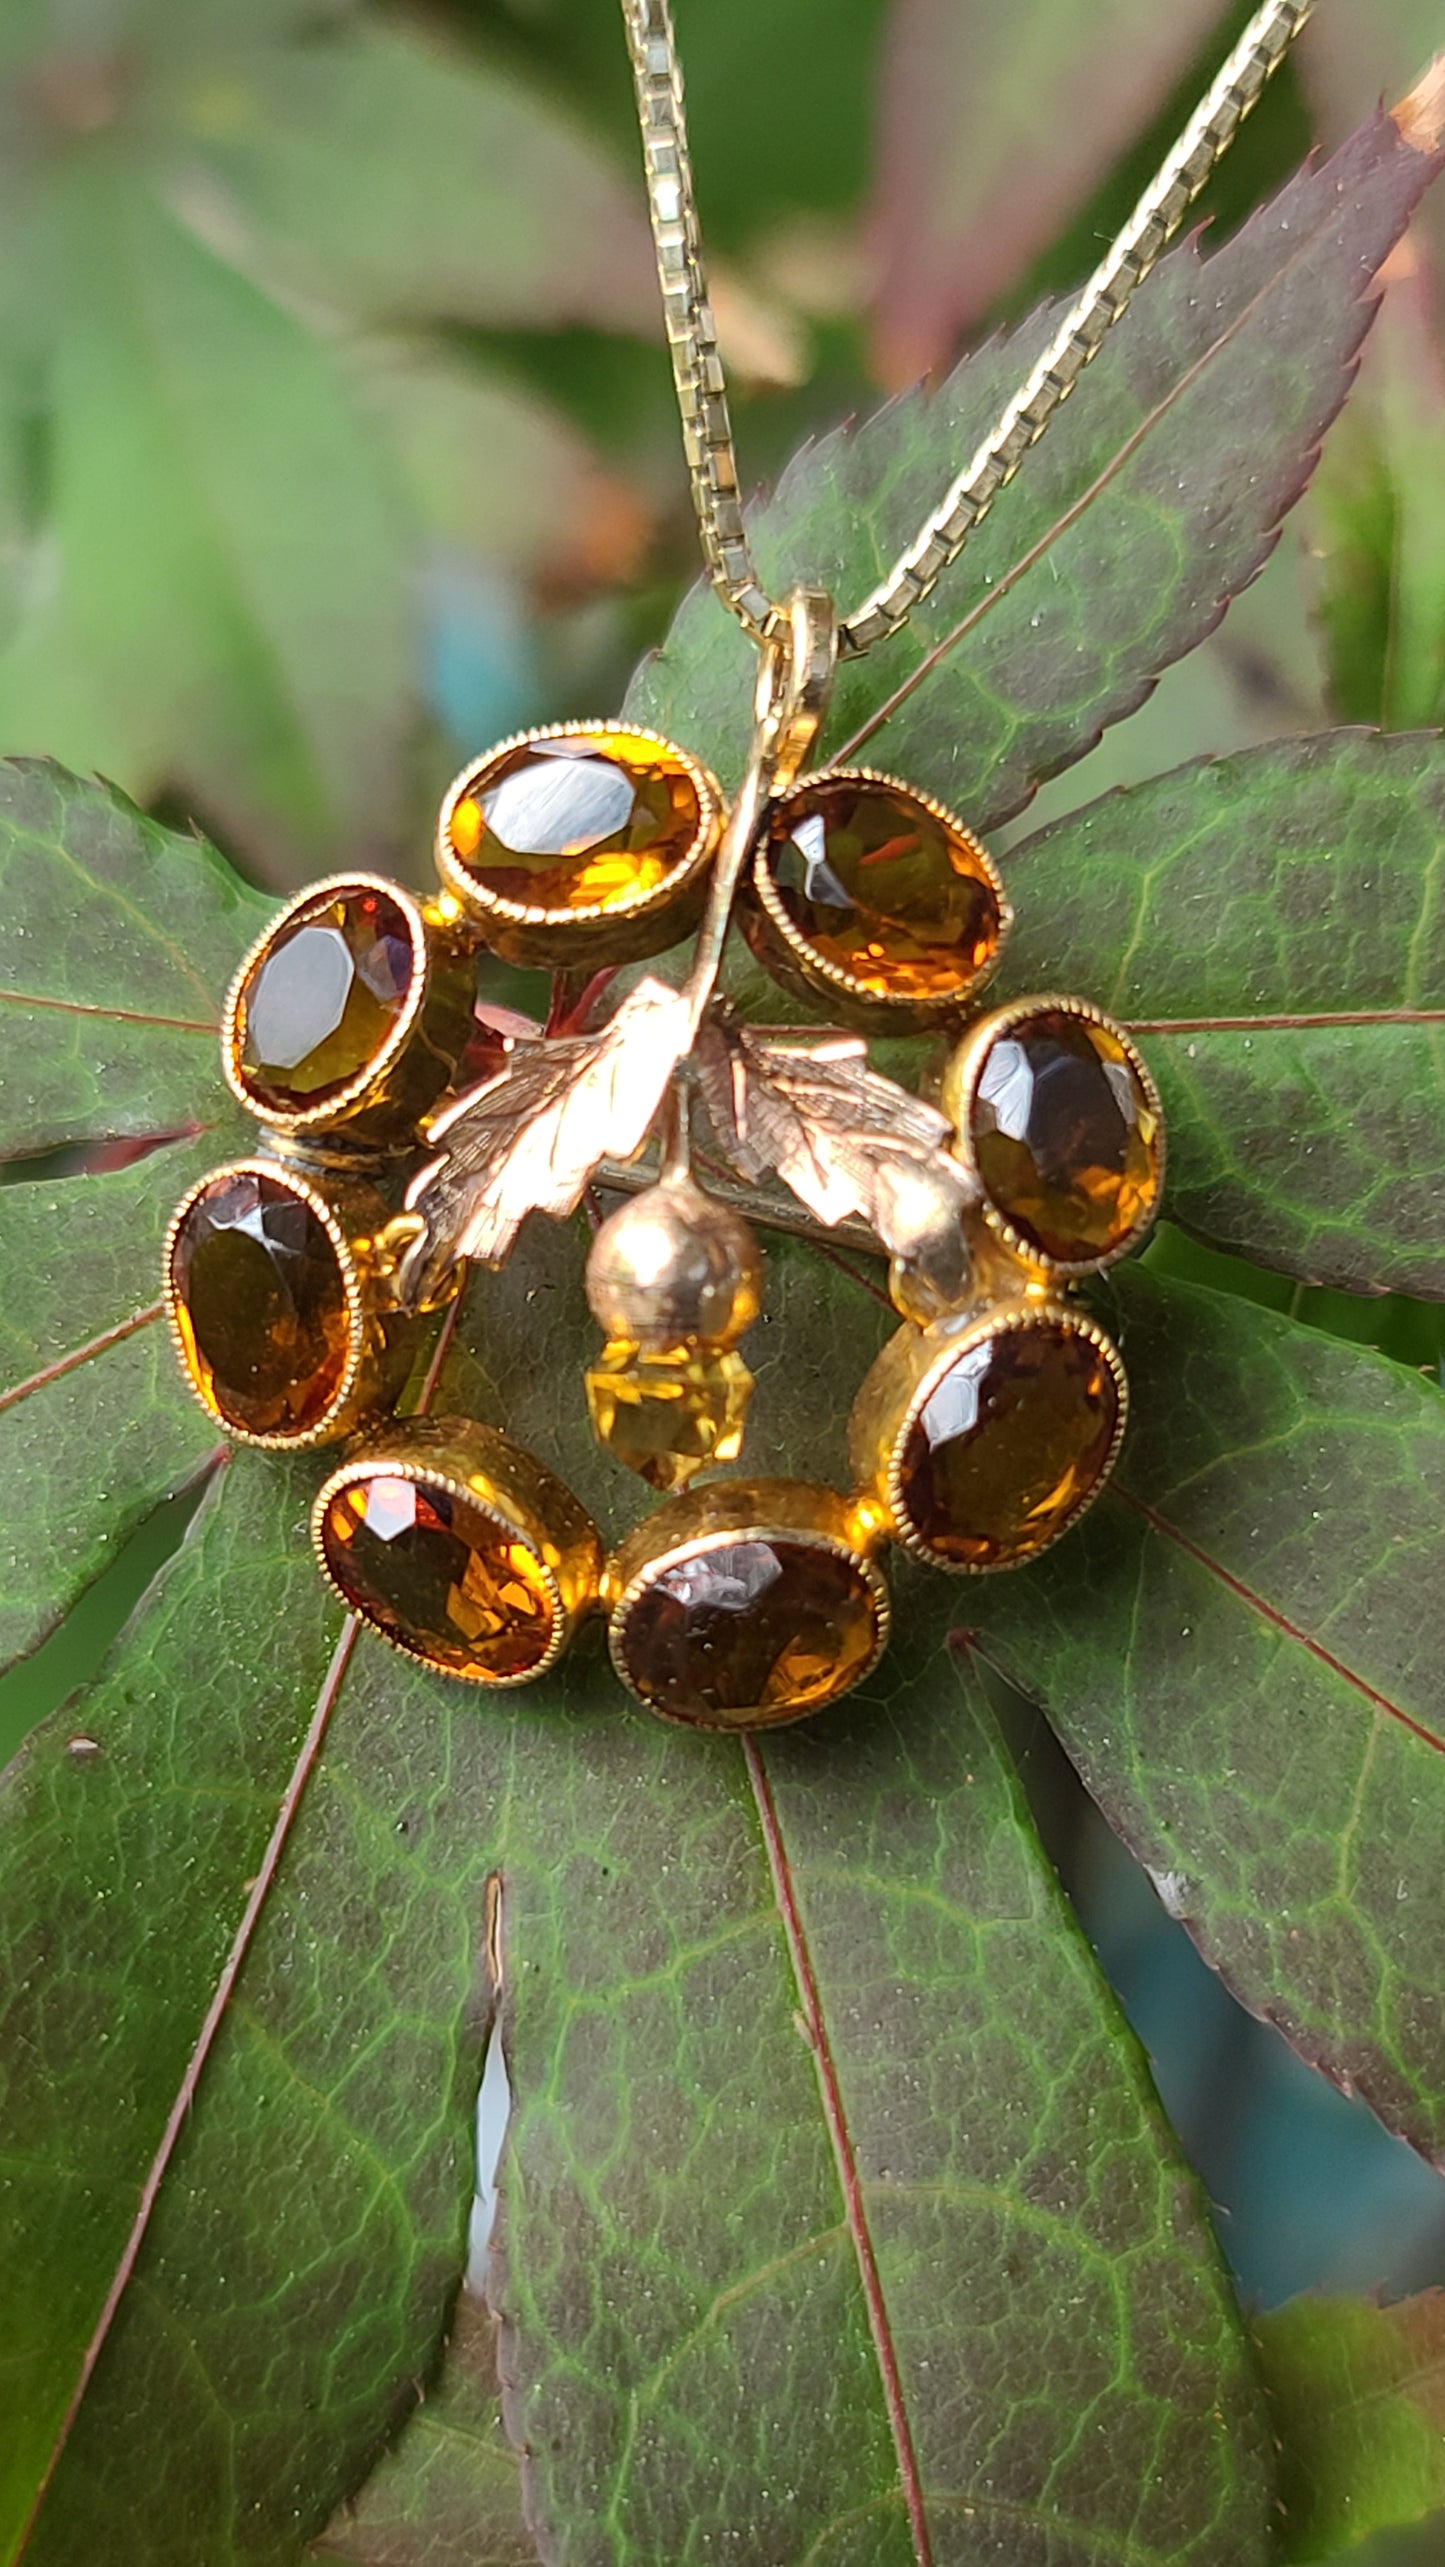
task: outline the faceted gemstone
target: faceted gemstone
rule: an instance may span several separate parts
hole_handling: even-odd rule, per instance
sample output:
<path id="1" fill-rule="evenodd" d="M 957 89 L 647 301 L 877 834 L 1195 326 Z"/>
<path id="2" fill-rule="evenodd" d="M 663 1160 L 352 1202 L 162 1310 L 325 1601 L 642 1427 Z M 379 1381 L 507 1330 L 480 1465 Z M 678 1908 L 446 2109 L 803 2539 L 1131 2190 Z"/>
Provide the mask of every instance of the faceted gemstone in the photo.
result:
<path id="1" fill-rule="evenodd" d="M 1157 1115 L 1124 1046 L 1114 1031 L 1061 1009 L 1043 1009 L 1014 1023 L 991 1045 L 971 1105 L 969 1138 L 980 1175 L 992 1203 L 1028 1243 L 1061 1264 L 1082 1264 L 1107 1257 L 1126 1241 L 1153 1210 L 1159 1187 L 1162 1137 Z"/>
<path id="2" fill-rule="evenodd" d="M 225 1425 L 259 1436 L 301 1437 L 325 1420 L 344 1385 L 351 1335 L 345 1280 L 334 1243 L 314 1208 L 279 1175 L 222 1171 L 201 1191 L 184 1216 L 172 1250 L 171 1271 L 177 1321 L 191 1378 L 207 1405 Z"/>
<path id="3" fill-rule="evenodd" d="M 404 1009 L 414 979 L 414 946 L 405 913 L 396 901 L 370 887 L 335 893 L 294 917 L 270 943 L 242 986 L 237 1017 L 241 1067 L 246 1087 L 261 1104 L 288 1114 L 321 1106 L 357 1078 L 382 1049 Z"/>
<path id="4" fill-rule="evenodd" d="M 1002 1567 L 1026 1558 L 1056 1536 L 1093 1494 L 1109 1461 L 1118 1417 L 1118 1391 L 1113 1373 L 1092 1338 L 1061 1318 L 999 1332 L 963 1354 L 936 1384 L 906 1438 L 899 1476 L 902 1511 L 924 1545 L 948 1564 L 977 1568 Z"/>
<path id="5" fill-rule="evenodd" d="M 653 1577 L 630 1608 L 618 1644 L 629 1679 L 644 1700 L 665 1717 L 706 1726 L 747 1728 L 781 1724 L 819 1710 L 846 1692 L 871 1665 L 878 1642 L 878 1606 L 869 1581 L 845 1553 L 777 1531 L 695 1550 L 675 1560 Z"/>
<path id="6" fill-rule="evenodd" d="M 898 786 L 841 778 L 804 786 L 776 808 L 770 824 L 765 861 L 788 921 L 825 962 L 849 975 L 865 995 L 881 1000 L 939 1002 L 972 983 L 996 953 L 1001 930 L 1000 899 L 977 852 L 922 802 Z"/>
<path id="7" fill-rule="evenodd" d="M 703 810 L 697 784 L 675 750 L 625 730 L 597 729 L 519 746 L 484 767 L 451 813 L 450 834 L 454 851 L 484 890 L 509 902 L 554 913 L 619 908 L 652 894 L 688 858 L 699 832 Z"/>
<path id="8" fill-rule="evenodd" d="M 551 1589 L 537 1555 L 512 1529 L 444 1484 L 382 1474 L 345 1483 L 333 1496 L 322 1517 L 321 1538 L 329 1571 L 358 1613 L 407 1650 L 449 1673 L 488 1682 L 520 1680 L 542 1664 L 552 1640 L 557 1613 Z"/>
<path id="9" fill-rule="evenodd" d="M 738 1458 L 754 1379 L 737 1351 L 672 1349 L 661 1352 L 641 1350 L 629 1342 L 614 1341 L 585 1378 L 594 1433 L 614 1457 L 660 1491 L 682 1489 L 702 1468 Z"/>

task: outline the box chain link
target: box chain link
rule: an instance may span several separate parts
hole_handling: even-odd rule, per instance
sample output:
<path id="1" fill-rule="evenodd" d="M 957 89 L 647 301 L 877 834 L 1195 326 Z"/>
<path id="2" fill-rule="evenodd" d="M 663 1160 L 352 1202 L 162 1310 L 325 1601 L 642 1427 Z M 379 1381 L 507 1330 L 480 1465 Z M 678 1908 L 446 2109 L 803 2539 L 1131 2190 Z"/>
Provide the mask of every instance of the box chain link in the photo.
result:
<path id="1" fill-rule="evenodd" d="M 1013 399 L 893 569 L 839 626 L 840 653 L 857 657 L 903 625 L 960 555 L 974 530 L 1049 424 L 1171 239 L 1311 14 L 1315 0 L 1264 0 L 1155 179 Z M 634 73 L 652 224 L 686 456 L 707 572 L 729 609 L 759 643 L 777 631 L 782 610 L 761 585 L 747 539 L 723 370 L 708 296 L 686 131 L 682 78 L 668 0 L 621 0 Z"/>

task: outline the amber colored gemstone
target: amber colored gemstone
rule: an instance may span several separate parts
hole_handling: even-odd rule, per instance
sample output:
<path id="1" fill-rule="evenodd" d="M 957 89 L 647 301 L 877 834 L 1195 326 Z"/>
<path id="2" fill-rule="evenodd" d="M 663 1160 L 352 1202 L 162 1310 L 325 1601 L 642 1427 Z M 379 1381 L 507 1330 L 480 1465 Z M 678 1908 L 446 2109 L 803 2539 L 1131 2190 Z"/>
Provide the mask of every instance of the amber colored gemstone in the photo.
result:
<path id="1" fill-rule="evenodd" d="M 1122 1041 L 1112 1029 L 1065 1010 L 1045 1008 L 1010 1023 L 989 1049 L 973 1088 L 968 1139 L 990 1201 L 1026 1243 L 1060 1264 L 1080 1265 L 1108 1257 L 1136 1233 L 1156 1207 L 1161 1171 L 1161 1120 Z"/>
<path id="2" fill-rule="evenodd" d="M 979 852 L 921 800 L 896 785 L 842 777 L 803 786 L 778 806 L 770 822 L 764 860 L 788 923 L 825 962 L 849 977 L 867 998 L 936 1003 L 971 985 L 994 959 L 1003 920 L 999 896 Z"/>
<path id="3" fill-rule="evenodd" d="M 535 1552 L 510 1528 L 445 1485 L 382 1473 L 345 1483 L 333 1494 L 321 1520 L 321 1540 L 330 1573 L 357 1612 L 409 1652 L 452 1674 L 493 1682 L 518 1681 L 538 1668 L 551 1646 L 557 1612 L 553 1591 Z"/>
<path id="4" fill-rule="evenodd" d="M 680 1490 L 702 1469 L 738 1458 L 754 1378 L 737 1351 L 645 1351 L 625 1342 L 613 1342 L 585 1378 L 594 1432 L 612 1456 L 659 1490 Z"/>
<path id="5" fill-rule="evenodd" d="M 844 1694 L 871 1665 L 879 1642 L 879 1605 L 862 1570 L 844 1552 L 775 1531 L 697 1549 L 662 1568 L 633 1600 L 617 1642 L 628 1679 L 647 1704 L 666 1717 L 703 1726 L 748 1728 L 776 1725 L 814 1713 Z"/>
<path id="6" fill-rule="evenodd" d="M 1000 1331 L 965 1352 L 937 1381 L 906 1436 L 897 1479 L 901 1513 L 922 1544 L 947 1564 L 977 1568 L 1002 1567 L 1026 1558 L 1052 1540 L 1093 1495 L 1111 1459 L 1119 1413 L 1119 1392 L 1113 1371 L 1091 1336 L 1065 1319 Z"/>
<path id="7" fill-rule="evenodd" d="M 520 745 L 483 767 L 452 811 L 449 825 L 452 848 L 481 888 L 500 900 L 552 913 L 618 908 L 644 899 L 666 882 L 693 852 L 703 817 L 698 784 L 679 754 L 662 744 L 626 730 L 599 729 Z"/>
<path id="8" fill-rule="evenodd" d="M 291 919 L 270 943 L 246 977 L 236 1006 L 239 1059 L 245 1086 L 261 1104 L 288 1114 L 321 1106 L 355 1081 L 381 1052 L 404 1009 L 413 984 L 416 959 L 407 918 L 399 903 L 376 889 L 360 886 L 331 895 Z"/>
<path id="9" fill-rule="evenodd" d="M 313 1206 L 281 1177 L 239 1170 L 218 1173 L 187 1207 L 173 1242 L 170 1267 L 176 1319 L 192 1381 L 213 1413 L 226 1425 L 256 1436 L 301 1437 L 321 1425 L 343 1389 L 352 1338 L 345 1279 L 334 1241 Z"/>

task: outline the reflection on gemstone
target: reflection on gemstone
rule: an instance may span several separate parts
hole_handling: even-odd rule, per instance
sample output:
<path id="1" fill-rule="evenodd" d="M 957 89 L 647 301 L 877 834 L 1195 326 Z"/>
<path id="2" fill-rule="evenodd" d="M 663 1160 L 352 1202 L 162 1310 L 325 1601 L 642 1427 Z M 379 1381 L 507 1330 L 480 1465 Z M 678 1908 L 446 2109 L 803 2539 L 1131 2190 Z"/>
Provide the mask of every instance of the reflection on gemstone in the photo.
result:
<path id="1" fill-rule="evenodd" d="M 701 1469 L 736 1459 L 742 1447 L 747 1410 L 754 1385 L 752 1374 L 737 1351 L 676 1348 L 649 1352 L 626 1342 L 613 1342 L 586 1375 L 586 1390 L 595 1434 L 614 1457 L 658 1490 L 682 1489 Z"/>
<path id="2" fill-rule="evenodd" d="M 321 1539 L 328 1570 L 355 1610 L 399 1645 L 446 1672 L 484 1682 L 516 1682 L 538 1669 L 552 1644 L 557 1611 L 553 1591 L 538 1556 L 512 1529 L 446 1485 L 383 1473 L 345 1483 L 332 1496 L 322 1516 Z"/>
<path id="3" fill-rule="evenodd" d="M 900 1516 L 922 1545 L 947 1565 L 996 1569 L 1026 1558 L 1056 1537 L 1095 1493 L 1110 1461 L 1119 1416 L 1119 1394 L 1113 1370 L 1093 1338 L 1075 1321 L 1060 1316 L 998 1331 L 962 1353 L 935 1384 L 905 1438 L 897 1475 Z"/>
<path id="4" fill-rule="evenodd" d="M 1044 1008 L 1011 1023 L 991 1046 L 975 1084 L 967 1138 L 990 1201 L 1026 1242 L 1060 1264 L 1083 1264 L 1109 1256 L 1135 1235 L 1157 1206 L 1162 1160 L 1160 1118 L 1122 1040 L 1112 1029 L 1062 1008 Z"/>
<path id="5" fill-rule="evenodd" d="M 985 860 L 971 842 L 905 789 L 871 779 L 840 777 L 804 785 L 776 808 L 770 823 L 764 858 L 778 899 L 790 924 L 824 962 L 850 978 L 871 999 L 938 1003 L 971 986 L 995 958 L 1001 934 L 1002 906 Z"/>
<path id="6" fill-rule="evenodd" d="M 843 1551 L 770 1532 L 680 1556 L 651 1579 L 630 1607 L 617 1644 L 629 1682 L 652 1708 L 672 1719 L 702 1726 L 747 1728 L 779 1725 L 819 1710 L 846 1692 L 872 1664 L 880 1637 L 878 1600 L 860 1568 Z"/>
<path id="7" fill-rule="evenodd" d="M 449 827 L 452 847 L 478 885 L 496 899 L 552 913 L 623 907 L 648 897 L 685 863 L 696 843 L 703 818 L 697 782 L 677 752 L 634 732 L 598 729 L 520 745 L 482 767 L 452 811 Z"/>
<path id="8" fill-rule="evenodd" d="M 397 901 L 371 887 L 361 886 L 329 895 L 290 919 L 247 974 L 237 1001 L 236 1019 L 241 1072 L 250 1096 L 283 1114 L 315 1109 L 357 1079 L 382 1050 L 404 1010 L 414 979 L 417 960 L 407 916 Z"/>
<path id="9" fill-rule="evenodd" d="M 172 1248 L 170 1269 L 176 1320 L 190 1377 L 208 1407 L 225 1425 L 256 1436 L 302 1437 L 322 1424 L 342 1391 L 352 1338 L 345 1282 L 335 1244 L 313 1206 L 281 1177 L 239 1170 L 220 1173 L 203 1188 L 182 1217 Z"/>

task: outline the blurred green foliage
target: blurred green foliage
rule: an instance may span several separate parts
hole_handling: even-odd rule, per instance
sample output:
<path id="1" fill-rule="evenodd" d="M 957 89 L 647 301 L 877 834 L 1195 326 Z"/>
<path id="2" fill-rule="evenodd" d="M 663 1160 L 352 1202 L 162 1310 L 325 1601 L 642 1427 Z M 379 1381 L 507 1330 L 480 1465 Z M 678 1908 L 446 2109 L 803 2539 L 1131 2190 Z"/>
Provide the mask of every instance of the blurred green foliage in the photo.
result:
<path id="1" fill-rule="evenodd" d="M 201 822 L 255 878 L 297 883 L 344 856 L 419 874 L 435 792 L 458 756 L 518 723 L 607 707 L 696 568 L 641 206 L 630 86 L 613 0 L 446 0 L 387 11 L 330 0 L 0 0 L 0 209 L 9 251 L 0 280 L 0 746 L 107 772 L 145 803 Z M 877 109 L 908 0 L 676 0 L 698 174 L 746 476 L 770 476 L 805 436 L 880 398 L 889 337 L 877 283 L 907 132 Z M 1267 575 L 1206 646 L 1047 798 L 1050 815 L 1185 758 L 1336 720 L 1434 726 L 1445 711 L 1445 383 L 1439 350 L 1438 207 L 1401 266 L 1355 402 L 1330 441 L 1315 489 Z M 1445 0 L 1327 0 L 1298 66 L 1281 80 L 1201 209 L 1227 228 L 1445 40 Z M 1136 193 L 1199 85 L 1201 61 L 1169 74 L 1130 146 L 1091 179 L 1043 253 L 999 219 L 992 299 L 971 332 L 1077 280 Z M 191 1515 L 183 1494 L 145 1527 L 47 1646 L 0 1685 L 0 1756 L 88 1675 Z M 1436 1306 L 1308 1291 L 1163 1230 L 1149 1254 L 1158 1268 L 1224 1287 L 1435 1375 L 1445 1363 L 1445 1314 Z M 964 82 L 943 147 L 966 161 L 998 103 Z M 1039 96 L 1037 150 L 1076 105 L 1064 84 Z M 1380 2557 L 1445 2557 L 1431 2528 Z M 1249 11 L 1216 12 L 1207 59 Z"/>

